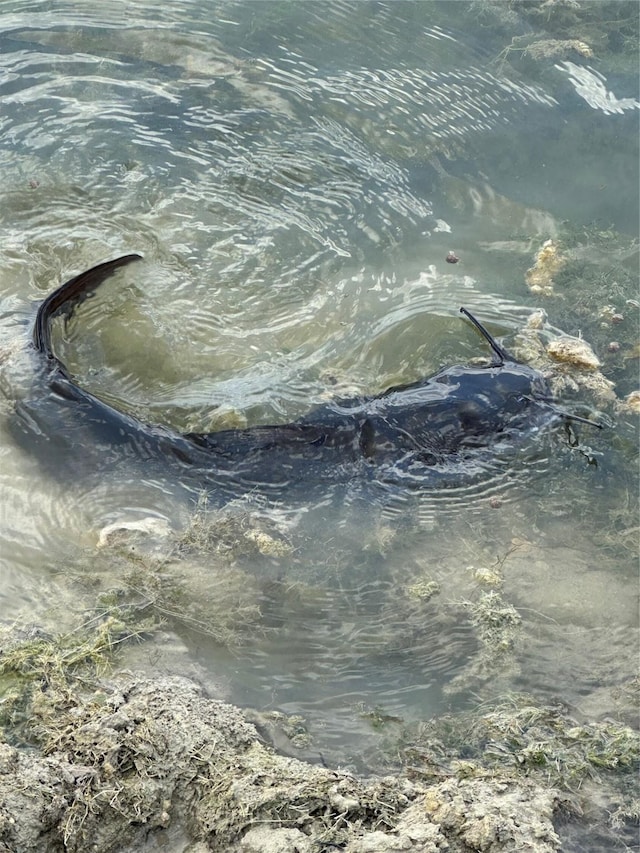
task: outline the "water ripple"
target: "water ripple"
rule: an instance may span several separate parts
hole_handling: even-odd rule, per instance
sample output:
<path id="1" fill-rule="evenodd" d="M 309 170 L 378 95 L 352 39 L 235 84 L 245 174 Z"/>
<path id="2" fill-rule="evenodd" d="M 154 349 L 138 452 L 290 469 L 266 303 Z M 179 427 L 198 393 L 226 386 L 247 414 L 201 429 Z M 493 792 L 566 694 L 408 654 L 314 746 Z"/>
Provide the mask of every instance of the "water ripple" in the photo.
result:
<path id="1" fill-rule="evenodd" d="M 480 177 L 479 155 L 538 134 L 543 121 L 570 141 L 570 118 L 555 104 L 553 87 L 598 106 L 602 120 L 631 103 L 593 71 L 564 63 L 538 85 L 490 65 L 487 33 L 460 33 L 447 24 L 454 4 L 322 2 L 289 4 L 229 2 L 158 0 L 3 0 L 0 11 L 0 209 L 2 288 L 0 295 L 0 569 L 5 612 L 40 620 L 57 588 L 71 615 L 93 605 L 96 584 L 122 588 L 125 579 L 95 549 L 100 529 L 112 522 L 150 517 L 184 525 L 204 482 L 211 491 L 211 505 L 281 532 L 293 544 L 290 555 L 244 554 L 233 562 L 244 587 L 260 588 L 256 629 L 235 657 L 193 630 L 189 646 L 217 676 L 226 665 L 235 701 L 305 714 L 345 760 L 356 763 L 370 727 L 361 710 L 381 705 L 387 715 L 427 717 L 449 705 L 442 692 L 474 658 L 477 643 L 472 623 L 456 605 L 478 593 L 465 566 L 490 564 L 510 547 L 514 534 L 545 538 L 549 518 L 576 498 L 610 511 L 603 475 L 596 489 L 556 432 L 527 435 L 518 447 L 496 440 L 492 452 L 417 475 L 398 466 L 310 464 L 301 482 L 290 484 L 285 453 L 255 469 L 202 470 L 202 483 L 141 457 L 84 435 L 74 412 L 37 432 L 50 391 L 38 380 L 28 341 L 36 304 L 60 282 L 106 258 L 138 250 L 146 259 L 114 277 L 68 321 L 55 324 L 55 347 L 83 386 L 147 422 L 195 431 L 294 421 L 331 398 L 372 395 L 486 354 L 486 346 L 457 312 L 460 304 L 477 314 L 506 345 L 528 315 L 523 256 L 495 266 L 481 242 L 504 245 L 512 232 L 553 234 L 554 217 L 509 201 L 492 186 L 504 164 Z M 186 575 L 179 599 L 191 607 L 210 583 L 214 611 L 218 562 L 207 551 L 199 574 L 189 575 L 188 559 L 162 562 L 157 584 Z M 549 640 L 540 672 L 525 654 L 531 684 L 554 683 L 554 643 Z M 411 599 L 407 585 L 434 575 L 443 589 L 432 601 Z M 561 533 L 571 539 L 585 531 L 577 512 Z M 523 197 L 536 192 L 533 175 L 516 186 Z M 27 455 L 16 448 L 17 423 L 26 430 Z M 177 611 L 172 627 L 188 636 L 189 622 Z M 26 425 L 15 414 L 31 402 L 34 422 Z M 81 593 L 69 585 L 74 570 L 84 578 Z M 460 253 L 462 264 L 445 263 L 449 247 Z M 555 137 L 540 142 L 546 159 Z"/>

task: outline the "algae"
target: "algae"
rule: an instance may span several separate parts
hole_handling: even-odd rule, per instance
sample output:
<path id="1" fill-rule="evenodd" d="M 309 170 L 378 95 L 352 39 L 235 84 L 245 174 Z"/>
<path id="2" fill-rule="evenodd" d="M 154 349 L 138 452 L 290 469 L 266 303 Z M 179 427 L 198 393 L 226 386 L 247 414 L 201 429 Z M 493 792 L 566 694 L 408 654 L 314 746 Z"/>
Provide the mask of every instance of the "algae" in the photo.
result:
<path id="1" fill-rule="evenodd" d="M 528 695 L 512 695 L 509 700 L 471 712 L 448 715 L 407 728 L 400 738 L 400 748 L 410 779 L 432 779 L 434 764 L 441 768 L 444 764 L 457 778 L 480 779 L 511 779 L 520 775 L 556 790 L 563 808 L 575 816 L 590 813 L 610 829 L 612 839 L 624 824 L 627 833 L 632 833 L 637 823 L 637 776 L 640 765 L 640 734 L 630 727 L 609 719 L 587 722 L 580 720 L 562 705 L 541 705 Z"/>
<path id="2" fill-rule="evenodd" d="M 258 632 L 264 632 L 261 609 L 271 578 L 259 578 L 253 570 L 255 559 L 266 559 L 277 567 L 283 558 L 291 558 L 293 548 L 284 531 L 260 514 L 260 506 L 251 500 L 229 504 L 224 510 L 211 509 L 206 495 L 201 495 L 183 530 L 166 534 L 157 542 L 156 529 L 146 525 L 123 523 L 108 526 L 117 529 L 118 537 L 111 528 L 107 537 L 100 533 L 101 556 L 108 568 L 108 586 L 102 592 L 102 603 L 123 607 L 126 603 L 170 624 L 177 630 L 183 628 L 206 635 L 228 648 L 237 648 Z M 143 533 L 146 539 L 134 541 L 133 537 Z"/>

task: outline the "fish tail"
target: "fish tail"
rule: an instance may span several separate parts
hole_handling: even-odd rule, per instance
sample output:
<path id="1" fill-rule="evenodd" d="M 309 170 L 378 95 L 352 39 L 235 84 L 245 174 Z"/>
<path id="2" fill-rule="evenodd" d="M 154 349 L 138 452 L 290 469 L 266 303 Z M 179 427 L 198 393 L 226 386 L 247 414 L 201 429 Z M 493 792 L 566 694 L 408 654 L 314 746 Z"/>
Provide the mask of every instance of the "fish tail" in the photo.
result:
<path id="1" fill-rule="evenodd" d="M 40 304 L 36 317 L 33 333 L 33 341 L 35 348 L 51 359 L 55 359 L 51 344 L 51 322 L 56 316 L 63 315 L 70 317 L 75 307 L 94 292 L 109 276 L 119 268 L 142 257 L 137 254 L 129 254 L 113 260 L 104 262 L 72 278 L 60 286 Z"/>

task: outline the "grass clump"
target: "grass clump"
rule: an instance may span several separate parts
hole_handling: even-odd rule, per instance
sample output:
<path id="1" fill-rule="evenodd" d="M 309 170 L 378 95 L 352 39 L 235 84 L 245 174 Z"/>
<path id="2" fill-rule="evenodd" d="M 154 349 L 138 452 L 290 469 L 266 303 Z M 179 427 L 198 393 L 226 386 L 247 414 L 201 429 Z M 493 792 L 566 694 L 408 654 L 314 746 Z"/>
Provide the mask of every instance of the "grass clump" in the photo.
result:
<path id="1" fill-rule="evenodd" d="M 627 726 L 608 720 L 590 723 L 580 723 L 559 709 L 534 705 L 523 698 L 509 705 L 503 705 L 480 717 L 474 726 L 471 734 L 476 743 L 484 743 L 483 759 L 492 766 L 515 766 L 525 771 L 539 770 L 555 785 L 570 790 L 577 790 L 587 778 L 598 779 L 601 772 L 614 771 L 633 773 L 640 769 L 640 735 Z"/>
<path id="2" fill-rule="evenodd" d="M 567 792 L 579 793 L 588 781 L 598 787 L 622 808 L 625 804 L 631 809 L 637 795 L 636 782 L 640 764 L 640 734 L 631 727 L 612 720 L 582 722 L 573 717 L 561 706 L 538 705 L 531 696 L 515 695 L 508 701 L 498 704 L 483 713 L 467 712 L 456 715 L 448 715 L 418 724 L 414 731 L 403 735 L 402 755 L 414 774 L 422 775 L 420 768 L 424 756 L 428 766 L 436 756 L 440 764 L 446 763 L 454 773 L 479 777 L 522 775 L 537 777 L 538 781 Z M 428 775 L 429 769 L 425 766 L 424 775 Z"/>
<path id="3" fill-rule="evenodd" d="M 14 629 L 7 629 L 2 639 L 3 647 L 0 656 L 0 725 L 7 731 L 11 730 L 11 740 L 40 741 L 45 732 L 55 728 L 57 714 L 75 705 L 79 693 L 92 689 L 99 678 L 109 670 L 119 647 L 130 641 L 139 641 L 144 634 L 155 629 L 157 623 L 146 619 L 133 626 L 115 613 L 107 613 L 90 620 L 69 633 L 51 636 L 34 629 L 22 634 Z M 46 702 L 39 701 L 46 695 Z"/>

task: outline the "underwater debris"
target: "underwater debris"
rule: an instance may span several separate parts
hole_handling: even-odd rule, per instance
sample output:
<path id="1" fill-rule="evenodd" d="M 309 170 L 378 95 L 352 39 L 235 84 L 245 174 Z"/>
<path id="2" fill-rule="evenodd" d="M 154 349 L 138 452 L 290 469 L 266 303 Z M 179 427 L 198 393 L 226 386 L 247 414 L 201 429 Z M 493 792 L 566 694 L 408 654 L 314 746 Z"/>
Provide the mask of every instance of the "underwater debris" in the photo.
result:
<path id="1" fill-rule="evenodd" d="M 429 601 L 432 597 L 440 592 L 440 584 L 436 581 L 425 578 L 421 578 L 406 587 L 406 593 L 409 598 L 425 602 Z"/>
<path id="2" fill-rule="evenodd" d="M 543 245 L 536 255 L 534 265 L 526 271 L 525 278 L 531 292 L 537 295 L 551 296 L 554 292 L 554 279 L 567 263 L 567 259 L 560 251 L 559 245 L 556 241 L 549 239 Z"/>

